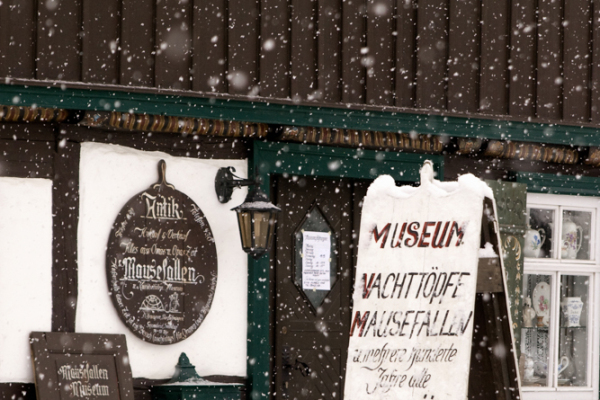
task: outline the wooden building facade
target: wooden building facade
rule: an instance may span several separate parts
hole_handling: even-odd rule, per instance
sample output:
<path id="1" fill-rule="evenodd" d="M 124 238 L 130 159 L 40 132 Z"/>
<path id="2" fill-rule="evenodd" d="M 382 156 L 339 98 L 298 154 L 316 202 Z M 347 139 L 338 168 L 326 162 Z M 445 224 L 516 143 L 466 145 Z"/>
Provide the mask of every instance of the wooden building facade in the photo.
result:
<path id="1" fill-rule="evenodd" d="M 104 250 L 106 237 L 93 244 L 93 219 L 86 213 L 96 205 L 88 193 L 101 193 L 105 175 L 87 175 L 101 156 L 139 160 L 135 175 L 160 152 L 212 184 L 214 168 L 231 163 L 263 178 L 263 188 L 283 210 L 273 252 L 258 260 L 230 261 L 219 256 L 228 290 L 242 284 L 247 289 L 234 305 L 238 325 L 232 325 L 231 349 L 208 341 L 198 345 L 199 372 L 221 382 L 244 383 L 246 398 L 331 398 L 343 395 L 344 346 L 349 316 L 355 244 L 352 235 L 360 219 L 360 203 L 368 182 L 387 172 L 399 182 L 415 183 L 423 160 L 433 159 L 440 179 L 453 180 L 465 172 L 494 181 L 510 288 L 512 324 L 519 351 L 551 372 L 564 354 L 571 359 L 571 369 L 562 375 L 535 371 L 536 380 L 524 383 L 524 398 L 598 398 L 600 309 L 600 241 L 598 193 L 600 181 L 600 5 L 597 0 L 397 0 L 61 0 L 3 0 L 0 7 L 0 177 L 24 179 L 39 178 L 50 182 L 51 214 L 51 300 L 47 330 L 77 332 L 95 327 L 88 316 L 96 311 L 87 292 L 106 289 L 89 274 L 105 266 L 91 255 L 90 246 Z M 317 205 L 336 233 L 340 243 L 338 281 L 319 312 L 301 292 L 289 295 L 294 261 L 292 238 L 303 217 Z M 553 321 L 539 329 L 522 324 L 523 304 L 541 281 L 553 287 Z M 560 326 L 560 299 L 576 295 L 587 301 L 584 333 Z M 33 383 L 4 373 L 0 365 L 0 397 L 34 399 Z M 141 368 L 136 378 L 136 397 L 148 398 L 152 384 L 165 383 L 172 373 L 170 367 L 160 371 Z M 575 258 L 562 254 L 559 242 L 568 221 L 582 229 Z M 324 321 L 341 340 L 334 352 L 312 329 Z M 543 253 L 527 253 L 526 234 L 544 229 Z M 469 398 L 498 398 L 491 385 L 472 386 Z M 301 337 L 320 348 L 297 353 L 291 337 Z M 235 217 L 225 209 L 211 205 L 215 222 Z M 186 345 L 160 354 L 159 363 L 169 363 Z M 209 359 L 213 349 L 232 355 L 233 361 Z M 140 344 L 131 356 L 151 354 L 152 345 Z M 239 247 L 236 240 L 217 240 L 217 248 Z M 532 354 L 533 342 L 554 350 Z M 225 315 L 228 304 L 224 298 L 215 301 Z M 199 195 L 197 203 L 216 197 L 212 192 Z M 28 333 L 18 332 L 10 339 L 27 341 Z M 217 337 L 218 321 L 207 336 Z M 193 190 L 191 177 L 183 186 Z M 573 343 L 586 350 L 586 359 Z M 140 191 L 132 187 L 128 198 Z"/>
<path id="2" fill-rule="evenodd" d="M 574 124 L 593 124 L 599 121 L 597 88 L 600 77 L 598 66 L 598 6 L 591 0 L 537 2 L 529 1 L 456 1 L 438 0 L 404 1 L 301 1 L 285 0 L 251 1 L 111 0 L 102 4 L 82 0 L 74 1 L 4 2 L 0 9 L 2 35 L 0 69 L 6 83 L 61 86 L 60 81 L 79 86 L 122 91 L 173 90 L 189 96 L 212 96 L 283 103 L 422 113 Z"/>

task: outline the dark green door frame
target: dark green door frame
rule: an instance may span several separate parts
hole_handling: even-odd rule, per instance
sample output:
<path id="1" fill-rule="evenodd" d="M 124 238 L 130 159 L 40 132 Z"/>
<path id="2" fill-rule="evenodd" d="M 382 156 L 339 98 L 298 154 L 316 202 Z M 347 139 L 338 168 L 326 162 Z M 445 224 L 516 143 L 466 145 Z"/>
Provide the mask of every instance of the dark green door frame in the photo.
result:
<path id="1" fill-rule="evenodd" d="M 254 141 L 249 164 L 249 177 L 256 173 L 262 178 L 262 189 L 270 197 L 270 177 L 277 174 L 290 175 L 358 179 L 373 179 L 382 174 L 390 174 L 396 181 L 419 182 L 419 170 L 424 160 L 428 159 L 433 161 L 437 174 L 437 179 L 443 180 L 443 156 L 343 148 L 284 143 Z M 270 398 L 272 346 L 270 328 L 272 319 L 270 305 L 270 257 L 263 257 L 258 260 L 248 257 L 248 299 L 247 370 L 249 385 L 249 399 L 253 400 L 266 398 Z"/>

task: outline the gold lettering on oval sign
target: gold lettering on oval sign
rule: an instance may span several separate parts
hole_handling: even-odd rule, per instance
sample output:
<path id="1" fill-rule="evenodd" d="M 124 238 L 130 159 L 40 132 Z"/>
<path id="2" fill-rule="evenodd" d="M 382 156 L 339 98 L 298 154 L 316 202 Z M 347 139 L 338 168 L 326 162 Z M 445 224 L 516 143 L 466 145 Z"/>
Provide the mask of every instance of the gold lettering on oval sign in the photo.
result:
<path id="1" fill-rule="evenodd" d="M 183 219 L 183 213 L 174 197 L 170 196 L 168 198 L 159 194 L 154 196 L 145 192 L 140 196 L 145 199 L 146 207 L 146 213 L 145 218 L 152 219 L 170 219 L 179 220 Z"/>
<path id="2" fill-rule="evenodd" d="M 197 274 L 195 267 L 182 267 L 180 258 L 173 258 L 173 265 L 169 264 L 169 257 L 165 258 L 162 263 L 157 265 L 156 260 L 152 259 L 151 264 L 143 264 L 137 263 L 136 257 L 126 257 L 121 260 L 115 259 L 116 264 L 118 268 L 123 268 L 124 272 L 123 276 L 120 280 L 126 280 L 136 281 L 140 280 L 155 281 L 159 281 L 167 283 L 181 283 L 186 284 L 188 283 L 195 284 L 204 282 L 204 276 Z"/>

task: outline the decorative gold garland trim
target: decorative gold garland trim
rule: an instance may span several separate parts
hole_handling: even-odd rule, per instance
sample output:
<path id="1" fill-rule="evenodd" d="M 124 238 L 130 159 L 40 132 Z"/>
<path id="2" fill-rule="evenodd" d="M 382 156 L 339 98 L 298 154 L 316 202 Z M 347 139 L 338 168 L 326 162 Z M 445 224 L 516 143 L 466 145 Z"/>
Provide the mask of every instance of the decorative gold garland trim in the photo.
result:
<path id="1" fill-rule="evenodd" d="M 67 110 L 60 109 L 33 107 L 11 106 L 4 106 L 0 105 L 0 122 L 14 122 L 12 123 L 23 122 L 31 123 L 38 122 L 44 122 L 48 123 L 53 122 L 62 122 L 67 119 L 69 114 Z"/>
<path id="2" fill-rule="evenodd" d="M 482 156 L 507 159 L 514 159 L 530 161 L 540 161 L 549 163 L 572 164 L 578 163 L 579 159 L 579 151 L 570 147 L 564 146 L 508 141 L 490 140 L 485 148 L 482 152 Z M 462 155 L 475 154 L 481 150 L 484 142 L 482 139 L 464 138 L 458 138 L 456 154 Z M 600 152 L 593 154 L 590 148 L 590 157 L 584 163 L 595 165 L 600 162 Z"/>
<path id="3" fill-rule="evenodd" d="M 424 151 L 432 153 L 441 153 L 443 150 L 443 144 L 438 136 L 418 135 L 413 135 L 402 133 L 385 132 L 375 131 L 363 131 L 343 129 L 327 128 L 301 127 L 285 127 L 280 139 L 286 141 L 330 145 L 338 145 L 354 147 L 373 148 L 386 148 L 394 150 L 415 150 Z"/>
<path id="4" fill-rule="evenodd" d="M 523 143 L 519 142 L 491 140 L 488 144 L 486 149 L 483 154 L 485 156 L 509 159 L 515 159 L 533 161 L 541 161 L 549 163 L 572 164 L 576 164 L 579 160 L 579 152 L 575 149 L 569 147 L 545 145 L 530 143 Z"/>
<path id="5" fill-rule="evenodd" d="M 598 147 L 590 147 L 589 150 L 587 158 L 583 161 L 584 164 L 589 165 L 596 166 L 600 166 L 600 148 Z"/>
<path id="6" fill-rule="evenodd" d="M 129 113 L 86 111 L 80 125 L 102 128 L 174 133 L 209 136 L 263 138 L 268 134 L 268 124 L 205 119 Z M 296 142 L 369 148 L 385 148 L 395 150 L 414 150 L 440 154 L 444 150 L 444 145 L 439 136 L 373 131 L 363 131 L 344 129 L 305 127 L 285 127 L 280 140 Z M 490 140 L 482 155 L 489 157 L 567 164 L 576 164 L 579 160 L 579 152 L 574 148 L 541 144 L 508 141 Z M 57 123 L 65 122 L 69 115 L 68 110 L 37 107 L 9 106 L 0 106 L 0 122 Z M 456 154 L 462 155 L 473 154 L 480 151 L 484 141 L 480 139 L 468 138 L 458 138 Z M 583 164 L 600 166 L 600 147 L 591 147 Z"/>
<path id="7" fill-rule="evenodd" d="M 87 111 L 79 125 L 100 128 L 112 128 L 128 130 L 176 133 L 193 135 L 210 136 L 239 137 L 247 137 L 262 138 L 266 136 L 268 132 L 268 125 L 260 123 L 249 123 L 241 122 L 182 117 L 114 112 L 91 112 Z"/>

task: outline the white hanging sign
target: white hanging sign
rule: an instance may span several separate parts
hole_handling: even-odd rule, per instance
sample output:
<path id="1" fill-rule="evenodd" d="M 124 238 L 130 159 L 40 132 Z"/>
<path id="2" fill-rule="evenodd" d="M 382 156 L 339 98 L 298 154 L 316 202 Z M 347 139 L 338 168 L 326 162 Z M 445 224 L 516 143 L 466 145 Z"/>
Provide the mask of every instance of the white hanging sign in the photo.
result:
<path id="1" fill-rule="evenodd" d="M 326 232 L 318 232 L 302 231 L 303 236 L 302 255 L 302 282 L 303 290 L 330 290 L 330 261 L 331 241 L 330 234 Z"/>
<path id="2" fill-rule="evenodd" d="M 433 167 L 427 161 L 421 171 L 421 187 L 397 187 L 390 176 L 379 177 L 369 188 L 362 211 L 345 388 L 345 400 L 386 399 L 425 399 L 464 400 L 467 395 L 477 276 L 478 257 L 484 197 L 494 198 L 491 189 L 483 182 L 471 175 L 461 176 L 457 182 L 446 183 L 433 180 Z"/>

